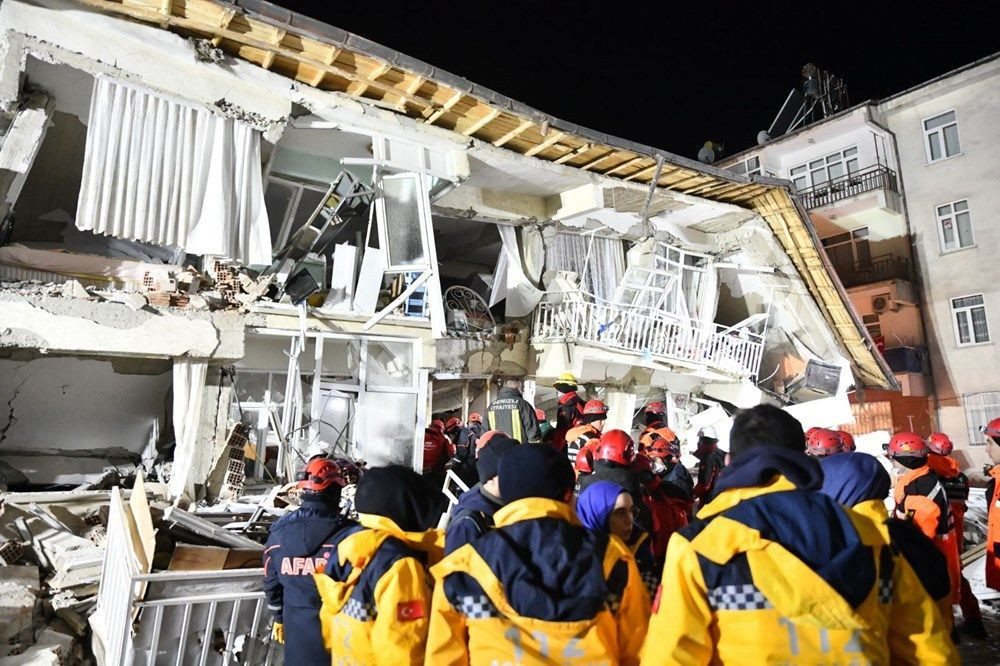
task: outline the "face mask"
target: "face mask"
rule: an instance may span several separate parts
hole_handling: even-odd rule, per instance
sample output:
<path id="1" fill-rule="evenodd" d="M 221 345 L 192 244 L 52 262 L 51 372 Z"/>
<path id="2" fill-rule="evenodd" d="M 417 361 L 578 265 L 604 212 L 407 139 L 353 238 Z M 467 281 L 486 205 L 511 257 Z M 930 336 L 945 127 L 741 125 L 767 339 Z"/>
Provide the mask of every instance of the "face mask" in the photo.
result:
<path id="1" fill-rule="evenodd" d="M 652 468 L 655 473 L 659 474 L 666 471 L 666 465 L 662 458 L 654 458 L 652 464 Z"/>

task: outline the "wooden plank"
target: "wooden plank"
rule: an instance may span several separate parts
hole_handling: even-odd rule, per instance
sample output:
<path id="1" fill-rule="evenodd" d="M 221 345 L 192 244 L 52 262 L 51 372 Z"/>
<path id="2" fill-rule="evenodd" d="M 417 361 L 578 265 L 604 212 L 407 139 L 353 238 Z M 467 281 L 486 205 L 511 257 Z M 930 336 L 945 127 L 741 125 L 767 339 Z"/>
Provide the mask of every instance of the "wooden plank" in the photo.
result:
<path id="1" fill-rule="evenodd" d="M 392 68 L 388 63 L 382 63 L 368 75 L 364 75 L 364 80 L 353 83 L 349 86 L 346 92 L 353 96 L 361 96 L 367 91 L 371 84 Z"/>
<path id="2" fill-rule="evenodd" d="M 493 146 L 500 147 L 524 132 L 535 124 L 532 120 L 523 120 L 518 126 L 493 142 Z"/>
<path id="3" fill-rule="evenodd" d="M 588 143 L 568 152 L 554 161 L 557 164 L 562 164 L 592 149 L 593 148 L 593 144 Z"/>
<path id="4" fill-rule="evenodd" d="M 329 72 L 325 69 L 318 69 L 317 74 L 308 83 L 314 87 L 318 87 Z M 330 48 L 328 54 L 324 59 L 326 65 L 331 65 L 335 62 L 341 51 L 341 48 Z"/>
<path id="5" fill-rule="evenodd" d="M 225 8 L 217 25 L 218 29 L 226 29 L 237 12 L 231 8 Z M 221 43 L 223 36 L 217 35 L 211 39 L 213 46 L 218 47 Z M 175 19 L 171 19 L 168 23 L 173 23 Z"/>
<path id="6" fill-rule="evenodd" d="M 624 178 L 624 180 L 628 181 L 632 181 L 637 179 L 655 170 L 657 166 L 656 161 L 653 164 L 646 166 Z M 647 157 L 643 157 L 643 159 L 651 159 Z"/>
<path id="7" fill-rule="evenodd" d="M 487 112 L 485 115 L 468 127 L 462 130 L 461 133 L 466 136 L 470 136 L 483 127 L 492 121 L 500 115 L 501 109 L 495 108 Z"/>
<path id="8" fill-rule="evenodd" d="M 648 158 L 645 156 L 637 155 L 622 162 L 608 170 L 599 173 L 603 175 L 612 175 L 625 169 L 637 162 Z"/>
<path id="9" fill-rule="evenodd" d="M 589 170 L 594 167 L 617 154 L 620 154 L 618 150 L 612 148 L 601 155 L 577 167 L 582 170 Z"/>
<path id="10" fill-rule="evenodd" d="M 460 91 L 456 91 L 446 102 L 437 109 L 427 115 L 424 121 L 427 124 L 432 124 L 449 110 L 464 97 L 464 93 Z M 424 112 L 425 116 L 430 111 L 432 107 L 428 107 Z"/>
<path id="11" fill-rule="evenodd" d="M 269 70 L 272 65 L 276 55 L 276 51 L 269 51 L 265 57 L 262 67 Z M 282 29 L 276 29 L 272 41 L 275 46 L 279 45 L 284 38 L 286 31 Z"/>
<path id="12" fill-rule="evenodd" d="M 559 131 L 554 131 L 544 141 L 538 144 L 524 153 L 527 156 L 533 156 L 553 146 L 561 139 L 566 136 L 565 132 Z"/>

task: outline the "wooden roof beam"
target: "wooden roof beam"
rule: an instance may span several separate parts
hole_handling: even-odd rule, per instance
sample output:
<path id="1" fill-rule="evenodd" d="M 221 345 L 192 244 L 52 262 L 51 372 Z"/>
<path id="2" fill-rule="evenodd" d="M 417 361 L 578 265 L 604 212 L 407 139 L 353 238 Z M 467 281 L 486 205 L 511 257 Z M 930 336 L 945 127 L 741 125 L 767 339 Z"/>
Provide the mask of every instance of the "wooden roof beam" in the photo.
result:
<path id="1" fill-rule="evenodd" d="M 623 179 L 627 181 L 632 181 L 637 179 L 651 172 L 655 171 L 657 167 L 657 163 L 655 162 L 648 166 L 644 167 L 630 175 Z M 643 157 L 643 159 L 648 159 L 650 158 Z"/>
<path id="2" fill-rule="evenodd" d="M 594 144 L 587 143 L 579 147 L 568 152 L 554 161 L 557 164 L 562 164 L 592 149 Z"/>
<path id="3" fill-rule="evenodd" d="M 326 66 L 332 66 L 343 49 L 332 47 L 328 51 L 328 55 L 324 58 Z M 328 73 L 327 69 L 319 68 L 315 77 L 308 82 L 312 87 L 318 87 Z"/>
<path id="4" fill-rule="evenodd" d="M 367 75 L 363 75 L 364 80 L 355 82 L 349 85 L 346 92 L 353 96 L 362 96 L 375 81 L 390 70 L 391 66 L 387 63 L 383 63 Z"/>
<path id="5" fill-rule="evenodd" d="M 464 129 L 460 132 L 465 136 L 470 136 L 491 122 L 499 116 L 501 112 L 501 110 L 497 108 L 493 108 L 467 128 Z"/>
<path id="6" fill-rule="evenodd" d="M 566 135 L 565 132 L 559 131 L 555 131 L 547 138 L 542 142 L 536 145 L 524 153 L 527 156 L 534 156 L 553 146 Z"/>
<path id="7" fill-rule="evenodd" d="M 644 156 L 638 155 L 629 158 L 608 170 L 601 172 L 602 175 L 612 175 L 619 172 L 637 162 L 647 158 Z"/>
<path id="8" fill-rule="evenodd" d="M 504 135 L 493 142 L 493 146 L 500 147 L 524 132 L 535 124 L 532 120 L 523 120 L 517 127 Z"/>
<path id="9" fill-rule="evenodd" d="M 236 13 L 235 9 L 229 8 L 225 8 L 219 21 L 217 27 L 221 30 L 226 30 Z M 221 35 L 217 34 L 212 37 L 211 41 L 214 47 L 218 47 L 220 45 L 223 38 Z M 168 24 L 174 23 L 174 18 L 168 20 Z"/>
<path id="10" fill-rule="evenodd" d="M 608 150 L 601 155 L 588 161 L 582 165 L 580 165 L 576 168 L 586 171 L 594 167 L 618 153 L 619 151 L 612 149 Z"/>
<path id="11" fill-rule="evenodd" d="M 264 60 L 261 65 L 265 69 L 270 69 L 276 56 L 276 52 L 272 50 L 267 52 Z M 286 34 L 285 29 L 275 29 L 275 33 L 271 41 L 276 46 L 280 45 Z"/>
<path id="12" fill-rule="evenodd" d="M 447 101 L 436 110 L 430 113 L 431 106 L 424 110 L 426 117 L 424 121 L 427 124 L 432 124 L 460 101 L 465 94 L 461 91 L 456 91 Z"/>

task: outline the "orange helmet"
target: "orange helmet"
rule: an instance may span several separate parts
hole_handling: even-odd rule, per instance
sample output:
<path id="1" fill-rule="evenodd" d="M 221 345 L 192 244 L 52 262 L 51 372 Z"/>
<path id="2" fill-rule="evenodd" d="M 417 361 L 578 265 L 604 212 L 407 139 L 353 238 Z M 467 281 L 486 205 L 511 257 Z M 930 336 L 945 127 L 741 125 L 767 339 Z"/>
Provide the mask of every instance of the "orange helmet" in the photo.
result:
<path id="1" fill-rule="evenodd" d="M 608 408 L 602 401 L 594 399 L 595 400 L 589 400 L 584 406 L 582 414 L 587 415 L 606 415 L 608 412 Z"/>
<path id="2" fill-rule="evenodd" d="M 842 441 L 837 432 L 825 429 L 818 428 L 813 431 L 806 441 L 806 453 L 811 456 L 816 457 L 823 457 L 838 453 L 842 453 L 844 449 Z"/>
<path id="3" fill-rule="evenodd" d="M 664 458 L 670 456 L 680 456 L 680 444 L 676 434 L 670 429 L 665 427 L 654 430 L 650 433 L 650 443 L 644 452 L 647 455 L 654 458 Z"/>
<path id="4" fill-rule="evenodd" d="M 954 446 L 948 435 L 941 433 L 934 433 L 929 436 L 927 443 L 928 447 L 932 453 L 946 456 L 951 454 L 954 448 Z"/>
<path id="5" fill-rule="evenodd" d="M 648 404 L 645 409 L 645 413 L 650 414 L 664 414 L 666 410 L 665 403 L 657 401 Z"/>
<path id="6" fill-rule="evenodd" d="M 998 443 L 1000 443 L 1000 418 L 995 418 L 989 422 L 989 423 L 982 427 L 981 431 L 985 436 L 990 437 L 997 438 Z"/>
<path id="7" fill-rule="evenodd" d="M 340 466 L 333 460 L 325 458 L 317 458 L 309 463 L 304 470 L 297 475 L 298 479 L 297 487 L 302 490 L 313 492 L 322 492 L 334 486 L 342 487 L 347 485 L 347 479 Z"/>
<path id="8" fill-rule="evenodd" d="M 903 457 L 926 457 L 929 453 L 929 449 L 925 440 L 914 433 L 910 432 L 901 432 L 892 436 L 888 445 L 887 449 L 889 456 L 894 458 Z"/>
<path id="9" fill-rule="evenodd" d="M 475 422 L 481 424 L 483 421 L 483 416 L 478 413 L 473 412 L 469 414 L 468 421 L 471 423 Z"/>
<path id="10" fill-rule="evenodd" d="M 593 472 L 592 463 L 592 459 L 593 453 L 590 447 L 586 445 L 586 447 L 581 448 L 576 457 L 575 464 L 575 468 L 578 474 L 590 474 Z"/>
<path id="11" fill-rule="evenodd" d="M 498 435 L 507 436 L 506 433 L 499 430 L 491 430 L 485 432 L 478 437 L 476 441 L 476 450 L 477 452 L 488 444 L 493 437 Z"/>
<path id="12" fill-rule="evenodd" d="M 635 455 L 634 441 L 624 430 L 615 429 L 602 434 L 594 452 L 594 459 L 613 462 L 623 465 L 630 465 Z"/>
<path id="13" fill-rule="evenodd" d="M 849 432 L 842 430 L 835 431 L 841 440 L 844 452 L 852 452 L 856 450 L 856 446 L 854 438 Z"/>
<path id="14" fill-rule="evenodd" d="M 443 431 L 446 432 L 450 431 L 456 428 L 462 428 L 462 422 L 460 418 L 456 417 L 451 417 L 444 426 Z"/>

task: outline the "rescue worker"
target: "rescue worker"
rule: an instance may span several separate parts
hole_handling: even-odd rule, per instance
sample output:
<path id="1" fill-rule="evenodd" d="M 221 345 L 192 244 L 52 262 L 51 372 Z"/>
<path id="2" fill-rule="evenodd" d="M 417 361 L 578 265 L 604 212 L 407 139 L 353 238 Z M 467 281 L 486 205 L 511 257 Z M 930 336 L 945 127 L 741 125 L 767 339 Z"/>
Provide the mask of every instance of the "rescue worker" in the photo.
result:
<path id="1" fill-rule="evenodd" d="M 644 420 L 645 425 L 638 438 L 638 452 L 643 453 L 650 442 L 649 437 L 653 431 L 665 427 L 665 415 L 666 407 L 664 402 L 652 402 L 645 407 Z"/>
<path id="2" fill-rule="evenodd" d="M 449 446 L 450 455 L 454 455 L 462 429 L 464 428 L 461 418 L 454 416 L 446 420 L 443 430 L 444 434 L 447 436 L 451 443 L 450 448 Z"/>
<path id="3" fill-rule="evenodd" d="M 852 434 L 843 430 L 837 430 L 836 433 L 840 438 L 842 446 L 844 452 L 852 452 L 856 451 L 856 444 Z"/>
<path id="4" fill-rule="evenodd" d="M 273 616 L 272 638 L 284 645 L 285 663 L 322 666 L 329 663 L 330 658 L 325 648 L 318 614 L 321 602 L 312 578 L 318 567 L 321 571 L 337 544 L 357 524 L 341 516 L 340 494 L 347 481 L 337 462 L 319 457 L 307 465 L 297 485 L 303 495 L 300 509 L 288 512 L 272 525 L 264 552 L 264 587 L 268 608 Z"/>
<path id="5" fill-rule="evenodd" d="M 930 453 L 928 457 L 928 467 L 938 476 L 947 497 L 954 524 L 955 543 L 960 557 L 963 550 L 964 532 L 964 521 L 970 489 L 968 478 L 960 470 L 956 461 L 950 456 L 955 446 L 945 433 L 932 433 L 928 438 L 927 442 Z M 977 597 L 973 593 L 969 582 L 959 568 L 959 603 L 962 611 L 963 621 L 959 628 L 961 632 L 974 638 L 983 639 L 987 638 Z"/>
<path id="6" fill-rule="evenodd" d="M 653 470 L 661 480 L 663 493 L 668 497 L 684 501 L 688 506 L 687 512 L 690 516 L 693 499 L 694 482 L 689 471 L 680 462 L 681 451 L 679 439 L 673 431 L 665 427 L 652 431 L 649 436 L 649 444 L 646 449 L 645 454 L 651 458 L 653 465 Z"/>
<path id="7" fill-rule="evenodd" d="M 369 469 L 359 483 L 355 500 L 361 526 L 340 541 L 324 572 L 315 574 L 314 579 L 323 603 L 319 615 L 327 648 L 334 664 L 396 665 L 421 663 L 426 646 L 431 596 L 427 567 L 441 558 L 441 534 L 430 528 L 437 523 L 436 497 L 441 491 L 429 485 L 427 480 L 406 467 L 394 465 Z"/>
<path id="8" fill-rule="evenodd" d="M 760 405 L 736 414 L 730 435 L 731 464 L 719 475 L 714 498 L 699 511 L 696 521 L 672 535 L 642 657 L 643 664 L 866 663 L 886 664 L 891 662 L 886 639 L 891 609 L 880 592 L 892 575 L 876 550 L 885 542 L 871 523 L 818 492 L 823 476 L 817 460 L 806 456 L 802 426 L 788 413 L 771 405 Z"/>
<path id="9" fill-rule="evenodd" d="M 518 379 L 507 379 L 500 390 L 497 398 L 487 408 L 487 420 L 490 430 L 499 430 L 506 433 L 512 438 L 522 443 L 538 443 L 542 437 L 534 407 L 524 399 L 521 392 L 522 384 Z"/>
<path id="10" fill-rule="evenodd" d="M 693 455 L 699 460 L 696 476 L 697 482 L 693 491 L 696 501 L 704 505 L 713 494 L 717 478 L 726 465 L 726 452 L 719 449 L 717 433 L 713 427 L 705 427 L 699 430 L 696 448 Z"/>
<path id="11" fill-rule="evenodd" d="M 468 424 L 463 428 L 459 437 L 458 446 L 470 446 L 474 450 L 476 441 L 484 431 L 483 418 L 478 412 L 471 412 L 468 418 Z"/>
<path id="12" fill-rule="evenodd" d="M 987 502 L 988 520 L 985 572 L 986 585 L 995 590 L 1000 590 L 1000 483 L 997 482 L 1000 477 L 1000 418 L 995 418 L 982 427 L 981 431 L 985 436 L 987 443 L 988 454 L 993 464 L 986 472 L 988 476 L 987 486 L 985 496 Z"/>
<path id="13" fill-rule="evenodd" d="M 902 520 L 910 520 L 942 552 L 948 564 L 948 577 L 953 603 L 958 603 L 960 599 L 960 564 L 953 520 L 945 491 L 938 476 L 928 467 L 929 449 L 924 439 L 912 432 L 901 432 L 892 436 L 888 445 L 888 456 L 906 472 L 896 479 L 893 497 L 895 504 L 894 516 Z"/>
<path id="14" fill-rule="evenodd" d="M 569 430 L 581 424 L 581 419 L 585 402 L 578 394 L 578 386 L 576 377 L 570 373 L 562 373 L 553 385 L 558 395 L 558 405 L 555 430 L 552 443 L 553 447 L 560 451 L 564 450 L 568 442 L 567 435 Z"/>
<path id="15" fill-rule="evenodd" d="M 452 509 L 445 535 L 445 555 L 466 544 L 473 542 L 493 526 L 493 516 L 503 505 L 499 491 L 498 467 L 501 456 L 519 444 L 516 441 L 501 434 L 491 439 L 478 453 L 476 465 L 480 481 L 460 496 L 457 503 Z"/>
<path id="16" fill-rule="evenodd" d="M 580 418 L 580 425 L 571 428 L 566 434 L 567 445 L 564 452 L 571 464 L 575 462 L 580 451 L 593 441 L 599 439 L 607 418 L 608 408 L 602 401 L 594 399 L 587 402 Z"/>
<path id="17" fill-rule="evenodd" d="M 556 448 L 553 443 L 553 439 L 555 435 L 555 430 L 552 425 L 548 420 L 545 411 L 539 407 L 534 410 L 539 425 L 540 437 L 539 443 L 544 444 L 551 447 Z"/>
<path id="18" fill-rule="evenodd" d="M 469 424 L 462 428 L 457 440 L 454 455 L 449 463 L 450 467 L 468 488 L 479 481 L 476 467 L 476 459 L 477 441 L 483 432 L 482 416 L 477 413 L 470 413 L 469 418 Z"/>
<path id="19" fill-rule="evenodd" d="M 494 515 L 496 528 L 452 553 L 431 570 L 437 580 L 425 663 L 482 666 L 515 663 L 526 666 L 610 663 L 629 665 L 638 664 L 638 651 L 646 631 L 649 601 L 632 555 L 619 541 L 583 528 L 567 501 L 572 497 L 573 472 L 564 455 L 547 446 L 519 446 L 503 455 L 499 465 L 500 493 L 507 504 Z"/>
<path id="20" fill-rule="evenodd" d="M 430 426 L 425 429 L 422 473 L 429 478 L 439 489 L 443 486 L 446 468 L 450 458 L 449 451 L 451 444 L 444 431 L 444 422 L 435 419 Z"/>
<path id="21" fill-rule="evenodd" d="M 831 430 L 819 428 L 813 431 L 811 435 L 806 438 L 806 453 L 813 457 L 820 458 L 844 452 L 843 442 L 837 432 Z"/>
<path id="22" fill-rule="evenodd" d="M 891 481 L 888 473 L 880 462 L 869 454 L 848 452 L 844 455 L 832 456 L 820 460 L 824 476 L 822 492 L 870 521 L 879 531 L 892 553 L 891 617 L 888 638 L 890 652 L 894 663 L 921 664 L 958 664 L 958 656 L 949 634 L 952 614 L 951 593 L 947 576 L 947 564 L 943 555 L 909 522 L 889 517 L 884 501 L 890 493 Z"/>
<path id="23" fill-rule="evenodd" d="M 654 560 L 662 565 L 664 559 L 669 538 L 674 532 L 688 524 L 691 512 L 691 502 L 689 493 L 685 496 L 685 492 L 669 481 L 665 480 L 666 475 L 657 474 L 654 462 L 658 462 L 659 458 L 652 458 L 652 454 L 657 453 L 656 444 L 666 442 L 661 438 L 653 442 L 653 448 L 649 449 L 647 454 L 637 454 L 633 463 L 633 469 L 636 473 L 642 486 L 644 500 L 652 515 L 651 536 L 650 547 Z"/>

